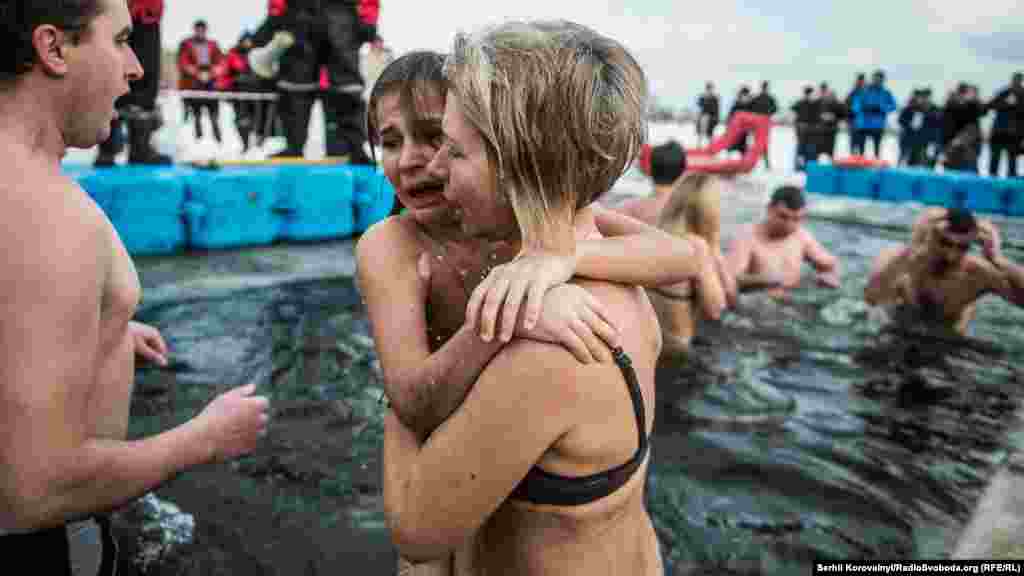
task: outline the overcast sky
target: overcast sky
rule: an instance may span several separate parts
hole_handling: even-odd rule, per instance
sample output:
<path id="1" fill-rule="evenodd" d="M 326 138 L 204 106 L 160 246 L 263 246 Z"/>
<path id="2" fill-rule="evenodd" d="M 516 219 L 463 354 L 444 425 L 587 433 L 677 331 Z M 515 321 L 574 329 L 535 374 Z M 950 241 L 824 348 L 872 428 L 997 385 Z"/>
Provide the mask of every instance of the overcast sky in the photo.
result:
<path id="1" fill-rule="evenodd" d="M 381 0 L 380 34 L 397 54 L 414 49 L 446 50 L 455 30 L 469 30 L 507 18 L 566 18 L 585 24 L 626 44 L 645 68 L 658 101 L 674 107 L 692 106 L 705 81 L 714 81 L 728 102 L 741 84 L 768 80 L 783 104 L 797 97 L 804 83 L 828 81 L 844 96 L 857 72 L 885 68 L 895 97 L 902 102 L 913 87 L 929 85 L 942 94 L 962 79 L 980 85 L 983 97 L 1006 85 L 1013 71 L 1024 70 L 1024 2 L 1014 0 L 850 0 L 846 2 L 801 0 L 634 0 L 545 0 L 461 1 Z M 163 45 L 173 47 L 191 32 L 192 21 L 201 17 L 209 21 L 209 35 L 230 48 L 244 29 L 255 29 L 265 16 L 267 0 L 168 0 L 163 23 Z"/>

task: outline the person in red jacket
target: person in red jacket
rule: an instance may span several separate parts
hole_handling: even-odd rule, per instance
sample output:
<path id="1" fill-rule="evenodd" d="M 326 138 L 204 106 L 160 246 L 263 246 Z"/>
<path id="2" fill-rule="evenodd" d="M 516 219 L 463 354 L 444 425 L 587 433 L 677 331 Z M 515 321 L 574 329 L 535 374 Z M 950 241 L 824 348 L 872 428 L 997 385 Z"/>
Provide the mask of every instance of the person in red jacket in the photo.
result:
<path id="1" fill-rule="evenodd" d="M 252 72 L 248 60 L 248 53 L 253 48 L 252 34 L 246 31 L 242 35 L 237 43 L 215 69 L 215 88 L 219 91 L 237 91 L 251 94 L 261 92 L 261 79 Z M 262 137 L 262 121 L 266 108 L 264 101 L 251 99 L 237 99 L 232 101 L 235 114 L 236 127 L 243 145 L 243 152 L 248 150 L 250 143 L 250 135 L 254 135 L 258 142 Z"/>
<path id="2" fill-rule="evenodd" d="M 144 72 L 142 78 L 131 83 L 131 92 L 118 100 L 115 105 L 119 115 L 111 124 L 111 137 L 99 145 L 99 153 L 95 161 L 96 166 L 111 166 L 123 146 L 121 122 L 126 124 L 129 143 L 128 163 L 159 164 L 171 163 L 171 159 L 156 152 L 150 144 L 151 135 L 162 123 L 160 112 L 157 108 L 157 99 L 160 83 L 161 40 L 160 25 L 164 9 L 163 0 L 129 0 L 128 4 L 133 28 L 129 43 L 139 60 Z"/>
<path id="3" fill-rule="evenodd" d="M 279 112 L 284 128 L 288 147 L 279 154 L 283 156 L 301 156 L 308 136 L 308 125 L 313 103 L 320 90 L 319 77 L 321 66 L 327 66 L 328 85 L 321 95 L 325 116 L 325 143 L 327 156 L 349 156 L 351 163 L 372 163 L 364 148 L 366 141 L 365 123 L 364 80 L 360 71 L 359 50 L 362 44 L 377 41 L 377 24 L 379 13 L 379 0 L 270 0 L 268 13 L 279 22 L 279 28 L 294 34 L 295 42 L 282 57 L 277 86 L 279 97 Z"/>
<path id="4" fill-rule="evenodd" d="M 180 42 L 177 61 L 180 74 L 179 88 L 183 90 L 192 90 L 211 91 L 215 90 L 215 81 L 214 70 L 221 65 L 224 57 L 217 42 L 207 37 L 207 23 L 203 20 L 197 20 L 193 25 L 194 35 Z M 187 98 L 185 104 L 194 120 L 195 139 L 202 139 L 202 112 L 204 108 L 209 111 L 214 137 L 219 144 L 222 140 L 219 124 L 219 100 L 210 98 Z"/>

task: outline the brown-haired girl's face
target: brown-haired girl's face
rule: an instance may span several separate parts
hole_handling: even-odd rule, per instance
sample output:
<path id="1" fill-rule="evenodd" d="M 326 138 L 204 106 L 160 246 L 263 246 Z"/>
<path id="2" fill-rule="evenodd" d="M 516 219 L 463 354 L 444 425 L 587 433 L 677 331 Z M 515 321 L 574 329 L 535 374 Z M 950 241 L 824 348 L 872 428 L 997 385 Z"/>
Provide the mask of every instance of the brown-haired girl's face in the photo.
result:
<path id="1" fill-rule="evenodd" d="M 380 143 L 383 171 L 394 188 L 398 198 L 418 221 L 432 221 L 442 212 L 448 212 L 448 207 L 443 195 L 446 175 L 428 171 L 427 166 L 438 151 L 441 133 L 441 119 L 444 108 L 444 100 L 437 92 L 430 92 L 422 95 L 418 103 L 419 118 L 411 118 L 403 112 L 401 94 L 397 90 L 379 97 L 376 112 L 379 131 L 377 136 Z"/>

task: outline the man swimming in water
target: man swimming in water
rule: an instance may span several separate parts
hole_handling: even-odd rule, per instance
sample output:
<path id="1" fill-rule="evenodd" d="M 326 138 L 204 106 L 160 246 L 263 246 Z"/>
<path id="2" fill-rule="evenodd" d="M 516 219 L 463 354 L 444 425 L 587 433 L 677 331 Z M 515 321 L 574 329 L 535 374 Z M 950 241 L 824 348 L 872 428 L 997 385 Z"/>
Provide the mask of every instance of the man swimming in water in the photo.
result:
<path id="1" fill-rule="evenodd" d="M 875 306 L 894 305 L 910 306 L 922 319 L 937 322 L 964 335 L 974 314 L 977 300 L 991 292 L 1018 306 L 1024 307 L 1024 267 L 1010 261 L 1001 253 L 1001 241 L 998 229 L 988 220 L 976 219 L 971 212 L 959 209 L 929 208 L 914 223 L 910 245 L 895 247 L 881 253 L 876 260 L 864 292 L 867 303 Z M 968 253 L 975 242 L 982 246 L 981 256 Z"/>
<path id="2" fill-rule="evenodd" d="M 728 271 L 735 277 L 751 274 L 776 276 L 781 280 L 782 288 L 794 288 L 800 285 L 801 267 L 804 260 L 809 261 L 817 272 L 818 284 L 832 288 L 839 288 L 839 261 L 822 246 L 801 223 L 806 213 L 806 203 L 803 192 L 798 187 L 786 185 L 779 188 L 772 195 L 764 219 L 759 223 L 748 226 L 738 234 L 725 258 Z M 773 295 L 782 295 L 782 290 L 772 290 Z"/>

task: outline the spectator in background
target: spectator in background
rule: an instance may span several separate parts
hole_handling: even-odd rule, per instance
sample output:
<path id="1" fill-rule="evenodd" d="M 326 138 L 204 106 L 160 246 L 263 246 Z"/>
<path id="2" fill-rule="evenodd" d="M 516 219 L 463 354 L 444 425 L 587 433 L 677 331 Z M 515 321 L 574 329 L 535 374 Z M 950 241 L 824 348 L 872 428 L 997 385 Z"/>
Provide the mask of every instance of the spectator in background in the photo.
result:
<path id="1" fill-rule="evenodd" d="M 752 100 L 750 111 L 771 117 L 777 113 L 778 109 L 776 100 L 769 90 L 769 82 L 763 81 L 761 85 L 761 90 Z M 764 162 L 766 169 L 771 170 L 770 159 L 770 150 L 766 149 L 764 153 Z"/>
<path id="2" fill-rule="evenodd" d="M 814 96 L 814 87 L 808 85 L 803 88 L 803 97 L 794 104 L 791 108 L 795 115 L 795 127 L 797 139 L 797 148 L 795 158 L 795 171 L 804 171 L 806 164 L 817 160 L 817 145 L 820 138 L 820 103 Z"/>
<path id="3" fill-rule="evenodd" d="M 941 112 L 934 104 L 931 99 L 931 91 L 928 87 L 914 90 L 910 100 L 900 113 L 898 120 L 901 129 L 900 142 L 901 152 L 900 163 L 910 166 L 931 166 L 933 153 L 929 151 L 940 139 L 942 116 Z"/>
<path id="4" fill-rule="evenodd" d="M 177 59 L 180 76 L 179 89 L 186 90 L 212 91 L 216 90 L 214 71 L 220 65 L 224 56 L 218 44 L 207 37 L 207 23 L 203 20 L 198 20 L 193 24 L 194 35 L 180 42 Z M 186 98 L 185 104 L 193 118 L 196 139 L 202 139 L 202 109 L 208 109 L 214 136 L 218 143 L 222 141 L 219 124 L 219 100 L 212 98 Z"/>
<path id="5" fill-rule="evenodd" d="M 99 144 L 95 166 L 114 166 L 116 155 L 123 149 L 122 123 L 126 126 L 129 144 L 128 162 L 142 164 L 169 164 L 172 159 L 156 152 L 150 144 L 151 136 L 162 123 L 162 117 L 157 105 L 157 98 L 160 85 L 161 34 L 160 25 L 164 9 L 163 0 L 129 0 L 128 5 L 133 28 L 127 43 L 137 56 L 144 71 L 142 78 L 131 81 L 131 92 L 119 98 L 115 104 L 120 116 L 112 121 L 110 137 Z"/>
<path id="6" fill-rule="evenodd" d="M 926 146 L 925 139 L 926 133 L 925 112 L 923 108 L 923 97 L 921 89 L 914 89 L 906 105 L 900 112 L 897 120 L 900 127 L 899 144 L 900 151 L 898 165 L 918 165 L 922 163 Z"/>
<path id="7" fill-rule="evenodd" d="M 839 100 L 834 92 L 827 83 L 821 83 L 819 88 L 818 103 L 820 112 L 819 121 L 819 141 L 816 146 L 816 153 L 827 155 L 831 161 L 834 157 L 834 152 L 837 134 L 839 129 L 839 122 L 847 117 L 848 111 L 843 102 Z"/>
<path id="8" fill-rule="evenodd" d="M 714 131 L 719 122 L 720 116 L 720 100 L 718 95 L 715 91 L 713 83 L 708 82 L 704 93 L 699 97 L 698 102 L 699 114 L 697 124 L 697 136 L 699 146 L 705 137 L 709 144 L 713 137 Z"/>
<path id="9" fill-rule="evenodd" d="M 950 94 L 945 106 L 944 117 L 943 164 L 946 169 L 977 173 L 981 140 L 980 119 L 986 112 L 984 104 L 979 100 L 976 88 L 966 83 L 962 83 Z"/>
<path id="10" fill-rule="evenodd" d="M 869 138 L 873 143 L 875 158 L 881 158 L 881 144 L 886 127 L 888 114 L 896 110 L 897 106 L 895 99 L 891 93 L 885 86 L 885 75 L 883 71 L 879 70 L 873 74 L 871 83 L 860 90 L 853 99 L 851 108 L 855 133 L 860 138 L 859 145 L 862 154 L 866 156 L 866 145 Z"/>
<path id="11" fill-rule="evenodd" d="M 850 133 L 850 153 L 853 155 L 859 155 L 863 154 L 864 144 L 866 138 L 862 131 L 857 129 L 854 124 L 852 110 L 854 101 L 859 95 L 866 85 L 866 76 L 862 73 L 858 73 L 853 87 L 846 97 L 845 102 L 847 113 L 848 128 Z"/>
<path id="12" fill-rule="evenodd" d="M 752 111 L 752 97 L 750 87 L 743 85 L 740 89 L 727 117 L 727 124 L 731 119 L 736 112 L 745 111 Z M 747 147 L 748 136 L 744 135 L 738 139 L 729 149 L 731 151 L 737 151 L 742 155 L 746 153 Z"/>
<path id="13" fill-rule="evenodd" d="M 1007 156 L 1007 178 L 1017 178 L 1017 158 L 1021 153 L 1021 143 L 1024 136 L 1024 73 L 1018 72 L 1012 76 L 1010 85 L 999 92 L 987 105 L 987 110 L 992 110 L 996 112 L 990 137 L 990 152 L 989 175 L 995 177 L 999 176 L 999 166 L 1003 156 Z"/>
<path id="14" fill-rule="evenodd" d="M 922 98 L 925 103 L 925 109 L 927 110 L 926 121 L 926 140 L 925 165 L 930 168 L 934 168 L 938 157 L 941 156 L 944 126 L 944 110 L 933 102 L 932 95 L 932 89 L 925 86 L 922 90 Z"/>
<path id="15" fill-rule="evenodd" d="M 296 41 L 282 56 L 280 76 L 277 81 L 278 107 L 288 146 L 278 155 L 303 157 L 313 103 L 318 93 L 323 66 L 327 68 L 328 86 L 322 95 L 325 123 L 324 139 L 327 157 L 347 156 L 352 164 L 372 164 L 371 159 L 364 148 L 367 141 L 365 126 L 364 80 L 360 68 L 359 50 L 364 43 L 379 42 L 377 27 L 380 5 L 379 0 L 270 0 L 269 13 L 278 15 L 279 29 L 290 32 Z"/>
<path id="16" fill-rule="evenodd" d="M 260 80 L 251 70 L 248 60 L 248 53 L 253 48 L 252 34 L 245 30 L 237 43 L 228 53 L 217 70 L 216 79 L 217 90 L 253 93 L 259 92 Z M 261 129 L 259 121 L 264 104 L 261 100 L 237 99 L 232 101 L 235 114 L 235 122 L 242 144 L 243 153 L 247 151 L 250 145 L 250 135 L 255 135 L 259 140 Z"/>

